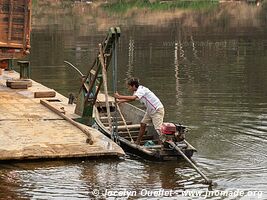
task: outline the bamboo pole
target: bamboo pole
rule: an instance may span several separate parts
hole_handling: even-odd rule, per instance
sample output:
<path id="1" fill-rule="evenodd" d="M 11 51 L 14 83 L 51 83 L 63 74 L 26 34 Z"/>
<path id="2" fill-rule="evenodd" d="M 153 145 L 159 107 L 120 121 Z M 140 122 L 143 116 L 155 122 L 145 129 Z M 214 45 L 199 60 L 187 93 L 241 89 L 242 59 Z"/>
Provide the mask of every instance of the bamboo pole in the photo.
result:
<path id="1" fill-rule="evenodd" d="M 99 44 L 99 53 L 100 51 L 99 58 L 100 62 L 102 66 L 103 85 L 104 86 L 105 100 L 106 106 L 108 118 L 109 127 L 110 133 L 112 130 L 112 126 L 110 110 L 108 99 L 108 95 L 107 82 L 107 75 L 106 64 L 104 58 L 102 46 L 103 45 Z"/>
<path id="2" fill-rule="evenodd" d="M 177 147 L 173 141 L 165 141 L 168 143 L 177 150 L 180 154 L 199 174 L 205 179 L 205 183 L 209 185 L 209 186 L 213 186 L 211 185 L 213 184 L 211 179 L 208 179 L 204 173 L 199 170 L 201 169 L 198 169 L 196 165 L 189 159 L 179 147 Z"/>
<path id="3" fill-rule="evenodd" d="M 70 118 L 65 115 L 65 112 L 63 112 L 60 110 L 56 108 L 52 105 L 51 104 L 51 103 L 46 100 L 40 100 L 40 103 L 49 109 L 63 118 L 72 124 L 79 129 L 84 133 L 86 134 L 88 138 L 87 138 L 86 142 L 90 144 L 91 146 L 94 143 L 93 138 L 89 130 L 82 125 Z"/>
<path id="4" fill-rule="evenodd" d="M 130 133 L 129 128 L 123 115 L 118 104 L 116 102 L 117 109 L 123 121 L 123 123 L 124 123 L 127 130 L 127 131 L 132 143 L 134 143 L 134 142 Z"/>

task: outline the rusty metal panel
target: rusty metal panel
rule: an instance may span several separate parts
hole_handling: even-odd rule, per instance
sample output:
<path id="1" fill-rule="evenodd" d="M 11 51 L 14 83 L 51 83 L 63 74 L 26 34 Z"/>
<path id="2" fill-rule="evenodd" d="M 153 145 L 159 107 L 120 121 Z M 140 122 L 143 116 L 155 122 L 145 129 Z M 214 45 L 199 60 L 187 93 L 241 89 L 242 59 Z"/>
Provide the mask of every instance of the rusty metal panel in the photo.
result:
<path id="1" fill-rule="evenodd" d="M 19 58 L 29 53 L 30 45 L 30 41 L 31 19 L 31 0 L 0 0 L 0 59 L 8 59 Z"/>

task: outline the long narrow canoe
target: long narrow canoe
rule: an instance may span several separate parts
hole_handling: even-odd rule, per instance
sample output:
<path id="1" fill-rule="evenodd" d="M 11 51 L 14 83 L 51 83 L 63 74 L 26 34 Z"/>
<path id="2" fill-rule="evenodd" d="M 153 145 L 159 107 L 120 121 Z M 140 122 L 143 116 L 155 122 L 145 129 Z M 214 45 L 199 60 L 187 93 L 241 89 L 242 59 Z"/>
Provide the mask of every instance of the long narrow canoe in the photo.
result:
<path id="1" fill-rule="evenodd" d="M 145 159 L 157 161 L 173 160 L 181 158 L 181 155 L 175 150 L 167 146 L 163 146 L 159 144 L 159 140 L 158 135 L 156 131 L 152 126 L 148 126 L 146 131 L 143 137 L 140 146 L 134 143 L 138 136 L 140 126 L 140 122 L 143 117 L 145 112 L 137 107 L 131 104 L 127 103 L 120 104 L 121 116 L 119 112 L 115 113 L 115 104 L 114 99 L 110 96 L 109 102 L 111 113 L 111 118 L 114 125 L 117 118 L 118 133 L 117 131 L 116 135 L 120 145 L 127 153 L 136 155 Z M 98 129 L 111 139 L 112 136 L 112 131 L 109 130 L 109 126 L 106 106 L 103 95 L 99 93 L 97 102 L 94 108 L 94 119 Z M 185 140 L 181 141 L 183 142 L 179 142 L 178 147 L 184 152 L 187 157 L 192 157 L 196 149 Z"/>

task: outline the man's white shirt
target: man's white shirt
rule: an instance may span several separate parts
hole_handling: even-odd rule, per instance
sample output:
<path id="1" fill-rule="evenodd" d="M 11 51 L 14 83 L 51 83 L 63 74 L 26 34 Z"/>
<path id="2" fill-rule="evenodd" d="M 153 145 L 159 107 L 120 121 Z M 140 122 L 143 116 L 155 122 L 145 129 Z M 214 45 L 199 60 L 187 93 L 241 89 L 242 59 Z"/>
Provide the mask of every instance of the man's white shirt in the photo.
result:
<path id="1" fill-rule="evenodd" d="M 141 85 L 139 85 L 139 86 L 136 91 L 135 91 L 133 95 L 137 96 L 141 103 L 142 103 L 146 106 L 147 110 L 148 113 L 153 114 L 157 109 L 162 108 L 163 108 L 163 105 L 157 96 L 151 91 L 147 88 Z"/>

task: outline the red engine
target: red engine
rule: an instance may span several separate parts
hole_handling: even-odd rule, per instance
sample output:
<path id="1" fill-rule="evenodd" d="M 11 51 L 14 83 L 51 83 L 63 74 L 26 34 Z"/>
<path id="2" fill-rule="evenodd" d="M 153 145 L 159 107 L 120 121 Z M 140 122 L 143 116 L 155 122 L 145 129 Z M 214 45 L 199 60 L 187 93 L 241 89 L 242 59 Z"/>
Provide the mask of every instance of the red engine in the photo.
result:
<path id="1" fill-rule="evenodd" d="M 185 132 L 186 127 L 182 126 L 181 124 L 167 123 L 163 123 L 161 127 L 161 132 L 162 136 L 161 136 L 163 140 L 172 140 L 174 142 L 179 142 L 184 140 L 185 138 Z"/>
<path id="2" fill-rule="evenodd" d="M 174 135 L 176 131 L 176 127 L 175 124 L 171 123 L 163 123 L 161 127 L 161 133 L 167 135 Z"/>

